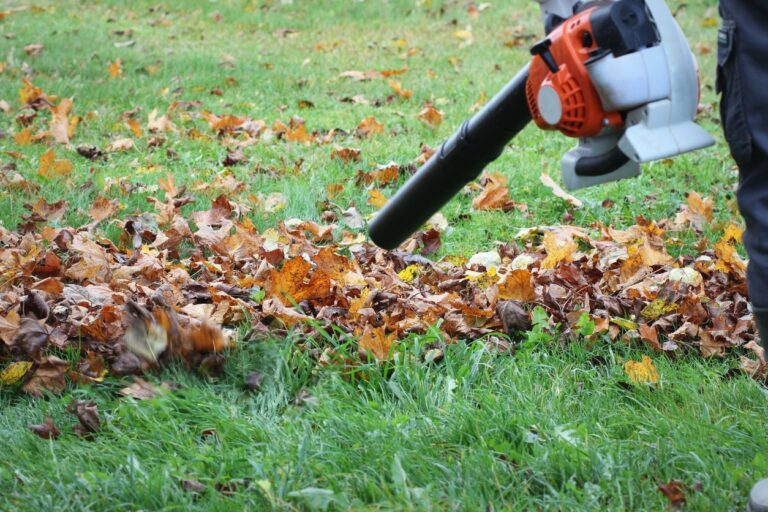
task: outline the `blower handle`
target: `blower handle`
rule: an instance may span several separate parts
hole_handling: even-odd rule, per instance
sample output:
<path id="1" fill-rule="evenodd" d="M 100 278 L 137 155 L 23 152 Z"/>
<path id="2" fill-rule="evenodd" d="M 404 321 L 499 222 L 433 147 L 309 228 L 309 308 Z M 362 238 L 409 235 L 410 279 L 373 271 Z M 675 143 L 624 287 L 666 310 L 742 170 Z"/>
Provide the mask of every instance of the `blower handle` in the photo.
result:
<path id="1" fill-rule="evenodd" d="M 397 247 L 421 226 L 468 183 L 476 178 L 486 166 L 500 156 L 506 144 L 522 130 L 532 119 L 526 98 L 526 84 L 530 65 L 526 65 L 515 77 L 474 116 L 463 124 L 408 181 L 375 216 L 369 226 L 369 234 L 373 242 L 380 247 L 391 250 Z"/>

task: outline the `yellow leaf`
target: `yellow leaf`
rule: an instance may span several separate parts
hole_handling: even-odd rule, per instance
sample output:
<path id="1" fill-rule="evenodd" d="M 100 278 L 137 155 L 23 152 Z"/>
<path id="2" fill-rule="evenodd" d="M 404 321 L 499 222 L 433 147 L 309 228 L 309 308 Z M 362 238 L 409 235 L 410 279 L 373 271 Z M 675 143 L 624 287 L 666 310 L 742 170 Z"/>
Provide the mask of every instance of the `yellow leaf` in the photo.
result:
<path id="1" fill-rule="evenodd" d="M 669 303 L 661 299 L 655 299 L 642 310 L 641 314 L 646 318 L 650 320 L 655 320 L 660 317 L 678 310 L 678 305 L 673 303 Z"/>
<path id="2" fill-rule="evenodd" d="M 578 246 L 571 236 L 566 240 L 559 239 L 552 231 L 546 231 L 544 235 L 543 243 L 547 256 L 541 263 L 541 267 L 545 269 L 550 269 L 555 268 L 558 263 L 562 261 L 571 261 L 572 255 L 577 250 Z"/>
<path id="3" fill-rule="evenodd" d="M 13 384 L 21 380 L 32 366 L 32 362 L 22 361 L 10 363 L 0 374 L 0 384 L 7 385 Z"/>
<path id="4" fill-rule="evenodd" d="M 636 322 L 626 319 L 617 317 L 611 319 L 611 323 L 616 325 L 627 330 L 638 329 L 638 325 Z"/>
<path id="5" fill-rule="evenodd" d="M 407 266 L 402 270 L 398 273 L 398 277 L 403 281 L 407 283 L 413 281 L 419 274 L 421 269 L 418 265 L 412 264 Z"/>
<path id="6" fill-rule="evenodd" d="M 744 229 L 740 226 L 733 224 L 729 224 L 725 229 L 721 240 L 728 241 L 732 241 L 736 243 L 741 243 Z"/>
<path id="7" fill-rule="evenodd" d="M 368 204 L 379 209 L 383 207 L 389 200 L 384 196 L 382 192 L 377 189 L 373 189 L 369 191 Z"/>
<path id="8" fill-rule="evenodd" d="M 627 375 L 634 384 L 654 384 L 659 382 L 659 374 L 657 369 L 652 360 L 647 355 L 643 355 L 641 361 L 630 360 L 625 363 L 624 370 Z"/>

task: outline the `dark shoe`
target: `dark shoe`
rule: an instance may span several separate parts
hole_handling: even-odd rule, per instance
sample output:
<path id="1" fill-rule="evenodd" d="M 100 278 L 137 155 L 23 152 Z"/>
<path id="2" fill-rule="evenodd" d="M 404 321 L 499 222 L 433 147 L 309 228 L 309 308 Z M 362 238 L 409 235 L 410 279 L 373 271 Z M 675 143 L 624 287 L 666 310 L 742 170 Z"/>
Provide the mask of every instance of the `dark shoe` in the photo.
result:
<path id="1" fill-rule="evenodd" d="M 747 512 L 768 512 L 768 479 L 763 479 L 754 485 L 750 493 L 749 500 L 747 507 Z"/>

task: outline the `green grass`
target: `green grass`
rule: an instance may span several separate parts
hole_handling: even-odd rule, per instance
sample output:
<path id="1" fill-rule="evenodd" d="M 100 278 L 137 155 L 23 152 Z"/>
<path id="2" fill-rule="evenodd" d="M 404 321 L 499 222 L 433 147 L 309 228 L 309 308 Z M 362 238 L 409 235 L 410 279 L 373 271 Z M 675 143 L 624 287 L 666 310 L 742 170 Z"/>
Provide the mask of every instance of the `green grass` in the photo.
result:
<path id="1" fill-rule="evenodd" d="M 643 353 L 637 346 L 562 344 L 554 333 L 526 341 L 515 356 L 488 354 L 481 341 L 447 346 L 443 363 L 421 363 L 425 347 L 439 341 L 432 335 L 404 339 L 401 359 L 386 368 L 370 367 L 354 381 L 335 368 L 318 369 L 292 338 L 247 345 L 231 354 L 225 377 L 210 383 L 179 369 L 168 369 L 152 381 L 173 380 L 181 389 L 144 403 L 116 397 L 124 382 L 109 378 L 104 384 L 69 388 L 63 397 L 33 399 L 0 389 L 0 510 L 315 509 L 431 509 L 658 510 L 667 504 L 656 485 L 674 478 L 702 488 L 688 497 L 690 510 L 741 509 L 752 482 L 768 474 L 768 403 L 764 389 L 744 376 L 730 376 L 736 360 L 655 359 L 663 380 L 657 388 L 627 386 L 622 363 Z M 271 1 L 209 2 L 49 2 L 0 20 L 0 58 L 7 63 L 0 77 L 0 97 L 16 108 L 24 63 L 32 69 L 31 81 L 49 94 L 74 98 L 74 113 L 84 117 L 72 142 L 104 145 L 131 134 L 119 115 L 139 106 L 142 125 L 152 108 L 164 113 L 175 101 L 201 101 L 199 110 L 248 116 L 268 123 L 301 115 L 310 130 L 352 129 L 371 114 L 385 125 L 387 135 L 361 140 L 350 135 L 334 142 L 362 149 L 358 164 L 330 159 L 331 147 L 262 141 L 243 150 L 250 162 L 230 169 L 250 193 L 280 191 L 288 197 L 286 209 L 270 215 L 256 209 L 249 215 L 260 230 L 287 218 L 320 218 L 325 185 L 342 182 L 345 190 L 333 201 L 344 208 L 352 201 L 367 215 L 366 191 L 353 184 L 357 171 L 392 160 L 405 165 L 418 155 L 421 142 L 435 146 L 466 118 L 483 91 L 490 97 L 528 60 L 526 45 L 510 49 L 503 44 L 517 34 L 541 34 L 536 3 L 529 1 L 496 2 L 477 19 L 469 18 L 464 1 Z M 145 197 L 159 193 L 150 189 L 127 195 L 115 188 L 103 191 L 107 179 L 119 177 L 152 186 L 168 172 L 182 185 L 213 179 L 227 150 L 215 140 L 197 140 L 184 135 L 193 128 L 211 134 L 203 119 L 173 117 L 180 130 L 160 149 L 148 148 L 146 133 L 135 150 L 111 155 L 107 162 L 88 162 L 71 148 L 55 147 L 58 158 L 69 158 L 76 167 L 70 181 L 47 181 L 37 176 L 38 157 L 47 149 L 43 144 L 16 147 L 14 115 L 0 114 L 0 150 L 21 151 L 17 171 L 42 187 L 34 193 L 13 192 L 0 196 L 0 222 L 13 230 L 38 197 L 69 200 L 70 208 L 61 225 L 82 225 L 92 200 L 99 194 L 122 201 L 121 217 L 152 210 Z M 715 197 L 716 220 L 704 233 L 716 239 L 724 224 L 737 219 L 731 198 L 737 180 L 713 113 L 701 121 L 719 140 L 714 148 L 647 166 L 640 178 L 577 192 L 587 206 L 574 212 L 573 224 L 610 223 L 619 227 L 634 224 L 637 215 L 657 220 L 673 216 L 690 189 Z M 538 183 L 541 170 L 556 176 L 560 157 L 574 141 L 528 127 L 490 168 L 509 177 L 514 200 L 528 203 L 528 213 L 469 212 L 470 196 L 460 195 L 443 210 L 452 226 L 438 255 L 487 251 L 496 240 L 507 241 L 523 226 L 561 223 L 567 208 Z M 717 28 L 701 21 L 716 14 L 707 1 L 690 1 L 677 12 L 695 48 L 714 47 Z M 95 399 L 106 423 L 92 443 L 70 434 L 75 418 L 64 411 L 71 399 Z M 392 92 L 385 80 L 354 82 L 338 77 L 344 70 L 399 69 L 410 69 L 396 78 L 414 97 L 385 101 Z M 714 105 L 714 52 L 697 51 L 702 70 L 703 104 Z M 26 428 L 50 414 L 65 434 L 54 442 L 41 441 Z M 414 117 L 428 100 L 446 113 L 439 129 L 429 129 Z M 264 389 L 255 395 L 242 389 L 246 373 L 264 371 Z M 462 48 L 452 33 L 472 24 L 474 43 Z M 183 212 L 207 209 L 215 194 L 201 193 Z M 199 496 L 183 491 L 182 480 L 197 480 L 207 488 Z M 124 78 L 109 81 L 107 65 L 120 57 Z M 338 99 L 359 94 L 382 106 L 349 104 Z M 695 232 L 675 232 L 685 251 L 697 239 Z M 22 48 L 32 42 L 46 45 L 40 56 L 27 56 Z M 307 390 L 315 400 L 295 405 L 300 390 Z M 239 481 L 230 497 L 214 488 Z M 298 109 L 300 99 L 314 102 L 314 108 Z M 0 12 L 20 4 L 0 0 Z M 287 27 L 298 32 L 283 38 L 277 31 Z M 600 207 L 605 198 L 616 202 L 613 208 Z M 13 160 L 0 152 L 0 165 Z M 234 67 L 220 65 L 230 55 Z M 134 46 L 114 46 L 132 39 Z M 155 75 L 145 70 L 158 63 Z"/>

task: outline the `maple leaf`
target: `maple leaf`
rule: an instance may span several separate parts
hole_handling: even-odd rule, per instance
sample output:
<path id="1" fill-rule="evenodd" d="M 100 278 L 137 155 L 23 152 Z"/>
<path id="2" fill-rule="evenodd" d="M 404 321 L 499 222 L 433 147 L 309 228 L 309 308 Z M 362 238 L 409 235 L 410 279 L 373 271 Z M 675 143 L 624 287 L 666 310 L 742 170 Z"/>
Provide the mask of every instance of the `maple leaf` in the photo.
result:
<path id="1" fill-rule="evenodd" d="M 91 400 L 87 401 L 74 400 L 66 409 L 78 418 L 79 424 L 73 428 L 74 433 L 79 436 L 88 439 L 92 439 L 93 435 L 101 430 L 101 422 L 98 411 L 98 406 Z"/>
<path id="2" fill-rule="evenodd" d="M 393 91 L 394 91 L 396 95 L 404 99 L 409 99 L 413 94 L 412 90 L 404 89 L 399 81 L 392 80 L 388 80 L 388 84 Z"/>
<path id="3" fill-rule="evenodd" d="M 66 159 L 56 160 L 54 152 L 52 148 L 46 151 L 40 158 L 39 161 L 38 174 L 47 179 L 52 179 L 56 177 L 64 177 L 70 175 L 73 169 L 72 163 Z"/>
<path id="4" fill-rule="evenodd" d="M 361 333 L 355 333 L 358 337 L 358 345 L 366 354 L 373 355 L 378 361 L 383 361 L 389 358 L 392 348 L 397 339 L 395 333 L 385 334 L 385 327 L 373 327 L 367 324 L 363 329 Z"/>
<path id="5" fill-rule="evenodd" d="M 541 262 L 541 267 L 545 269 L 551 269 L 556 267 L 558 263 L 565 261 L 571 261 L 573 253 L 577 251 L 578 247 L 577 243 L 573 239 L 569 234 L 565 239 L 559 237 L 551 231 L 544 232 L 543 245 L 547 255 L 545 259 Z"/>
<path id="6" fill-rule="evenodd" d="M 674 224 L 680 227 L 688 225 L 700 231 L 706 225 L 712 222 L 713 218 L 714 201 L 711 197 L 703 198 L 698 192 L 692 191 L 687 194 L 687 205 L 682 206 L 675 219 Z"/>
<path id="7" fill-rule="evenodd" d="M 431 104 L 427 104 L 417 115 L 417 118 L 428 126 L 432 129 L 436 129 L 441 124 L 442 120 L 443 113 L 439 111 Z"/>
<path id="8" fill-rule="evenodd" d="M 368 204 L 378 209 L 382 209 L 388 200 L 380 190 L 376 189 L 370 189 L 368 196 Z"/>
<path id="9" fill-rule="evenodd" d="M 55 393 L 60 393 L 65 389 L 66 385 L 65 375 L 69 365 L 67 362 L 54 356 L 49 356 L 42 359 L 36 366 L 32 375 L 23 386 L 23 390 L 27 393 L 34 396 L 41 396 L 46 390 Z"/>
<path id="10" fill-rule="evenodd" d="M 472 204 L 472 208 L 476 210 L 495 210 L 499 209 L 506 212 L 518 206 L 518 204 L 509 198 L 509 191 L 506 177 L 498 173 L 485 173 L 481 179 L 484 186 L 480 194 L 473 199 Z"/>
<path id="11" fill-rule="evenodd" d="M 725 273 L 732 272 L 744 273 L 746 269 L 746 265 L 739 255 L 733 243 L 733 234 L 726 234 L 727 238 L 723 237 L 720 241 L 715 244 L 714 249 L 717 260 L 715 265 L 715 269 Z"/>
<path id="12" fill-rule="evenodd" d="M 639 384 L 655 384 L 659 382 L 659 376 L 658 371 L 652 360 L 647 355 L 642 355 L 641 361 L 630 360 L 625 363 L 624 370 L 632 383 Z"/>
<path id="13" fill-rule="evenodd" d="M 176 128 L 167 115 L 158 116 L 157 109 L 153 109 L 148 115 L 147 129 L 153 133 L 163 133 L 177 129 Z"/>
<path id="14" fill-rule="evenodd" d="M 33 143 L 33 137 L 32 132 L 30 128 L 25 128 L 19 132 L 14 135 L 14 141 L 17 145 L 22 146 L 27 146 Z"/>
<path id="15" fill-rule="evenodd" d="M 505 274 L 498 283 L 498 298 L 504 300 L 512 300 L 522 302 L 530 302 L 535 300 L 536 296 L 531 272 L 528 270 L 518 269 Z"/>
<path id="16" fill-rule="evenodd" d="M 358 137 L 365 138 L 375 134 L 384 134 L 384 125 L 378 122 L 375 117 L 369 116 L 362 120 L 358 125 L 355 132 Z"/>
<path id="17" fill-rule="evenodd" d="M 99 222 L 115 214 L 119 207 L 119 202 L 116 200 L 111 201 L 100 195 L 97 196 L 88 212 L 89 217 L 95 222 Z"/>
<path id="18" fill-rule="evenodd" d="M 40 54 L 44 48 L 45 48 L 43 44 L 36 43 L 32 44 L 27 44 L 24 48 L 25 53 L 30 56 L 36 56 Z"/>

